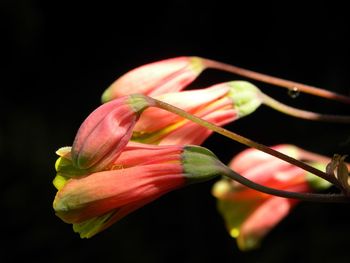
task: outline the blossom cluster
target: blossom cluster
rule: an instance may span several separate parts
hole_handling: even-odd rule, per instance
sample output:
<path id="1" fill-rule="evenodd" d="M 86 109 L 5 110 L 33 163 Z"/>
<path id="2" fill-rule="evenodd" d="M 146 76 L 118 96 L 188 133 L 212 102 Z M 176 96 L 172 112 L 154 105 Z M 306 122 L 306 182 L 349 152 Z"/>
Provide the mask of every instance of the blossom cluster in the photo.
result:
<path id="1" fill-rule="evenodd" d="M 228 167 L 243 176 L 259 184 L 283 190 L 304 193 L 322 190 L 328 188 L 330 184 L 300 168 L 255 149 L 248 149 L 236 155 L 228 165 L 223 164 L 211 151 L 200 146 L 213 132 L 209 129 L 166 110 L 155 107 L 153 99 L 165 102 L 218 126 L 222 126 L 253 113 L 263 102 L 263 94 L 256 86 L 246 81 L 232 81 L 194 90 L 185 90 L 208 66 L 200 57 L 179 57 L 152 63 L 133 69 L 119 78 L 106 89 L 102 96 L 102 104 L 85 119 L 78 131 L 71 147 L 60 148 L 57 152 L 59 157 L 56 162 L 56 176 L 53 183 L 57 190 L 53 205 L 56 215 L 65 222 L 73 225 L 74 231 L 79 233 L 82 238 L 89 238 L 106 229 L 132 212 L 171 191 L 191 184 L 218 178 L 212 189 L 212 194 L 217 200 L 219 211 L 231 236 L 237 239 L 238 247 L 243 250 L 253 249 L 258 246 L 262 239 L 277 223 L 283 219 L 298 202 L 297 200 L 273 196 L 256 191 L 225 177 L 224 170 Z M 272 148 L 293 158 L 307 162 L 312 166 L 324 169 L 327 162 L 322 159 L 306 157 L 301 153 L 305 151 L 293 145 L 281 144 Z"/>

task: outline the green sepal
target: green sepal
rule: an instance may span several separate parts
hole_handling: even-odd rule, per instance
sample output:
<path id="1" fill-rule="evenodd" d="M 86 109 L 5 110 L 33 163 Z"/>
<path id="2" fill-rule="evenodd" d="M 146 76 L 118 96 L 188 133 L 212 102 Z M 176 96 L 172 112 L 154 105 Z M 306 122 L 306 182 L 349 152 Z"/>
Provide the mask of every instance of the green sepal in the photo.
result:
<path id="1" fill-rule="evenodd" d="M 105 229 L 107 224 L 110 220 L 113 215 L 115 214 L 116 210 L 107 213 L 106 214 L 89 219 L 80 223 L 75 223 L 73 224 L 73 228 L 74 232 L 79 233 L 81 239 L 82 238 L 90 238 L 100 232 L 104 229 Z"/>
<path id="2" fill-rule="evenodd" d="M 130 105 L 134 112 L 140 114 L 147 108 L 153 105 L 151 98 L 141 94 L 131 94 L 133 95 L 129 95 L 128 102 L 129 106 Z"/>
<path id="3" fill-rule="evenodd" d="M 84 175 L 88 174 L 88 170 L 84 169 L 80 169 L 74 166 L 71 160 L 64 157 L 60 157 L 56 160 L 55 167 L 55 168 L 58 174 L 61 174 L 65 176 L 66 177 L 72 177 Z"/>
<path id="4" fill-rule="evenodd" d="M 233 101 L 234 108 L 237 109 L 239 117 L 243 117 L 253 112 L 262 104 L 262 100 L 260 95 L 261 91 L 255 86 L 249 82 L 245 81 L 233 81 L 229 83 L 230 91 L 228 95 Z"/>
<path id="5" fill-rule="evenodd" d="M 182 155 L 182 163 L 184 172 L 184 176 L 186 177 L 188 184 L 196 183 L 206 181 L 214 178 L 219 175 L 222 175 L 222 166 L 225 166 L 218 159 L 214 153 L 207 149 L 203 147 L 189 145 L 191 146 L 185 146 Z"/>
<path id="6" fill-rule="evenodd" d="M 62 189 L 68 180 L 70 178 L 57 174 L 54 179 L 53 182 L 52 182 L 56 189 L 58 190 Z"/>
<path id="7" fill-rule="evenodd" d="M 89 174 L 90 173 L 88 170 L 84 169 L 80 169 L 74 166 L 71 159 L 70 153 L 71 147 L 62 147 L 56 152 L 60 157 L 56 160 L 55 165 L 55 169 L 57 173 L 52 183 L 58 191 L 62 188 L 69 179 L 75 177 Z"/>

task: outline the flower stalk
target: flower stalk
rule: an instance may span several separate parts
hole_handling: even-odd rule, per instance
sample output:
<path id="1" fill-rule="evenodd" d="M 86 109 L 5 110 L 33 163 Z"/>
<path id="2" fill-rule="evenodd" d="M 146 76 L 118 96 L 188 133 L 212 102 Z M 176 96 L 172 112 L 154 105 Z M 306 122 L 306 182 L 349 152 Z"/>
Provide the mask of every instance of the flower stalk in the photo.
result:
<path id="1" fill-rule="evenodd" d="M 334 203 L 349 203 L 350 199 L 346 196 L 342 194 L 327 194 L 307 193 L 303 193 L 287 191 L 272 188 L 258 184 L 246 178 L 230 169 L 226 167 L 228 169 L 223 169 L 222 173 L 227 177 L 236 181 L 252 189 L 268 194 L 281 197 L 297 199 L 303 201 L 317 202 Z"/>
<path id="2" fill-rule="evenodd" d="M 249 139 L 238 134 L 218 126 L 212 123 L 206 121 L 176 107 L 161 101 L 151 98 L 152 104 L 151 106 L 153 106 L 169 111 L 178 115 L 182 117 L 190 120 L 215 132 L 220 134 L 249 147 L 255 148 L 268 154 L 275 156 L 275 157 L 285 161 L 301 168 L 328 181 L 333 184 L 339 188 L 341 188 L 336 178 L 313 167 L 307 164 L 282 153 L 272 149 L 264 145 Z"/>
<path id="3" fill-rule="evenodd" d="M 350 116 L 335 115 L 327 114 L 322 114 L 314 112 L 302 110 L 286 105 L 270 97 L 265 94 L 261 93 L 262 102 L 267 106 L 285 114 L 299 118 L 310 120 L 327 122 L 340 123 L 350 123 Z"/>
<path id="4" fill-rule="evenodd" d="M 272 76 L 260 73 L 235 66 L 221 62 L 202 58 L 203 62 L 207 68 L 211 68 L 221 70 L 232 73 L 252 79 L 284 88 L 286 88 L 289 90 L 293 90 L 298 92 L 302 92 L 332 100 L 338 101 L 343 103 L 350 104 L 350 97 L 340 94 L 323 89 L 317 87 L 304 84 Z"/>

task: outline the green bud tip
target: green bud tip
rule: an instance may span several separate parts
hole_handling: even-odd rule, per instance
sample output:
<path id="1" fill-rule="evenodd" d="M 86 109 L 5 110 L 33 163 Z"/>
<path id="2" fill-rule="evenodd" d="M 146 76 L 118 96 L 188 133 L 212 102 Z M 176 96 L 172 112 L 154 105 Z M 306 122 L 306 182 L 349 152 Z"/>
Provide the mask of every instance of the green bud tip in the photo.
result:
<path id="1" fill-rule="evenodd" d="M 106 89 L 103 93 L 101 97 L 101 102 L 104 103 L 105 103 L 111 100 L 111 91 L 108 87 L 108 89 Z"/>
<path id="2" fill-rule="evenodd" d="M 191 56 L 190 59 L 190 66 L 193 71 L 198 74 L 199 74 L 207 67 L 204 64 L 203 59 L 199 57 L 195 56 Z"/>

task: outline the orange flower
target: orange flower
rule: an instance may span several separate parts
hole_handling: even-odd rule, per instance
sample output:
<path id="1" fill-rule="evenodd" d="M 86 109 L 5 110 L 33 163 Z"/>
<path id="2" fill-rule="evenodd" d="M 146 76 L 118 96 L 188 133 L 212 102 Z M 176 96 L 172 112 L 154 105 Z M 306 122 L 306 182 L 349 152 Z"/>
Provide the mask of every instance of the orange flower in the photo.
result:
<path id="1" fill-rule="evenodd" d="M 103 168 L 99 171 L 82 170 L 74 166 L 71 157 L 70 147 L 61 148 L 57 153 L 61 156 L 56 163 L 57 174 L 54 180 L 54 185 L 58 190 L 53 203 L 53 207 L 56 213 L 64 222 L 73 224 L 74 231 L 79 233 L 82 238 L 89 238 L 107 228 L 122 218 L 139 208 L 155 200 L 168 192 L 190 184 L 208 180 L 220 174 L 219 163 L 216 157 L 210 151 L 198 146 L 164 146 L 148 145 L 130 142 L 121 152 L 118 159 L 114 161 L 112 166 Z"/>
<path id="2" fill-rule="evenodd" d="M 182 109 L 203 119 L 218 125 L 222 126 L 251 113 L 261 104 L 260 91 L 253 85 L 248 82 L 242 81 L 231 81 L 233 82 L 220 83 L 204 89 L 193 90 L 163 94 L 155 97 L 157 99 Z M 213 131 L 187 120 L 172 113 L 161 109 L 152 107 L 145 110 L 135 126 L 133 134 L 133 140 L 143 142 L 163 145 L 172 144 L 201 144 Z"/>
<path id="3" fill-rule="evenodd" d="M 138 93 L 150 96 L 154 96 L 166 93 L 179 91 L 183 89 L 194 80 L 205 68 L 201 58 L 197 57 L 187 57 L 183 56 L 159 61 L 147 64 L 136 68 L 123 75 L 110 85 L 105 91 L 102 96 L 102 102 L 106 102 L 122 96 Z"/>
<path id="4" fill-rule="evenodd" d="M 238 247 L 242 250 L 248 250 L 256 248 L 271 229 L 282 220 L 299 201 L 292 199 L 288 199 L 270 195 L 253 190 L 231 180 L 223 179 L 215 183 L 212 192 L 214 196 L 218 198 L 218 209 L 225 221 L 226 226 L 231 236 L 237 239 Z M 324 180 L 288 163 L 269 155 L 255 149 L 247 149 L 239 154 L 231 161 L 230 166 L 233 170 L 254 182 L 273 188 L 302 193 L 325 189 L 331 185 Z M 292 145 L 279 145 L 272 148 L 297 159 L 303 159 L 302 150 Z M 325 168 L 326 163 L 315 163 L 307 159 L 312 165 Z"/>

